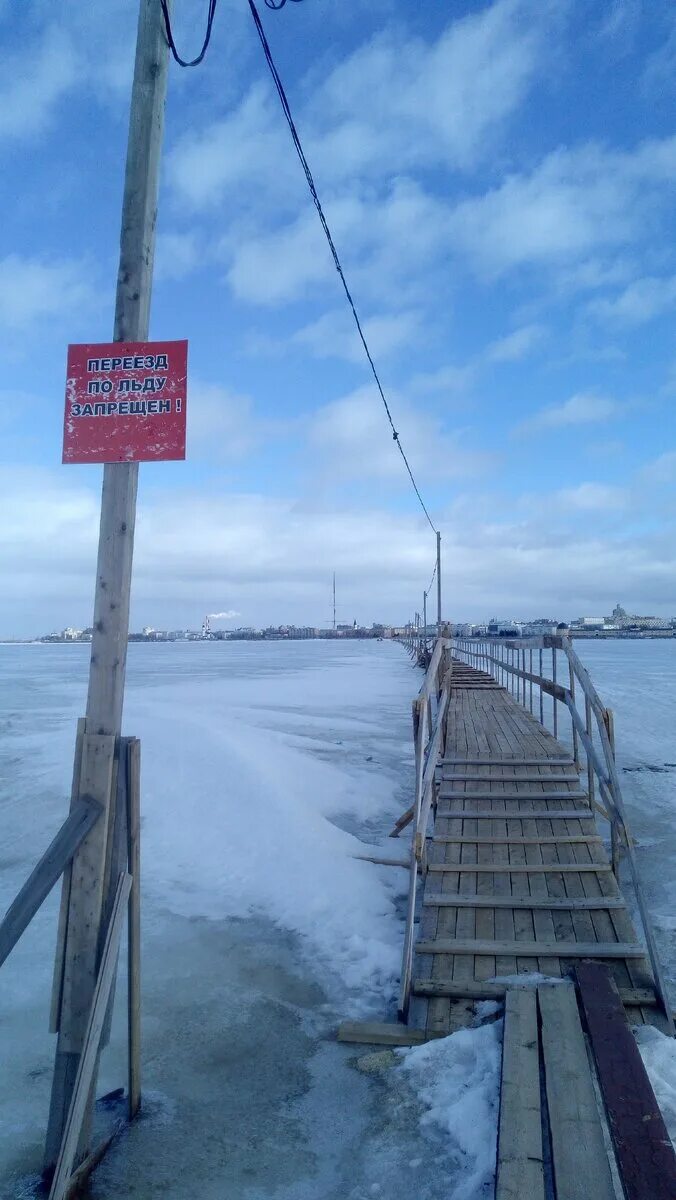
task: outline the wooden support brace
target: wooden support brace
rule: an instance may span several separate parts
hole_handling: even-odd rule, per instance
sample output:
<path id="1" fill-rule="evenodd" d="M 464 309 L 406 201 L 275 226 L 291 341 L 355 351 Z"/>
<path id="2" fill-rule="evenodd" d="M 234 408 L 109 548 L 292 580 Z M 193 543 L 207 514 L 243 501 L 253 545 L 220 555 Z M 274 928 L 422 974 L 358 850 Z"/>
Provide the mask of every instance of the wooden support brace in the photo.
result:
<path id="1" fill-rule="evenodd" d="M 105 943 L 89 1016 L 86 1026 L 81 1054 L 67 1120 L 48 1200 L 64 1200 L 69 1183 L 90 1093 L 109 996 L 114 977 L 123 920 L 131 886 L 131 877 L 126 873 L 120 876 L 112 917 Z"/>
<path id="2" fill-rule="evenodd" d="M 101 815 L 102 809 L 96 802 L 87 797 L 81 797 L 76 802 L 65 821 L 8 910 L 0 926 L 0 966 L 4 962 L 26 928 L 86 837 Z"/>

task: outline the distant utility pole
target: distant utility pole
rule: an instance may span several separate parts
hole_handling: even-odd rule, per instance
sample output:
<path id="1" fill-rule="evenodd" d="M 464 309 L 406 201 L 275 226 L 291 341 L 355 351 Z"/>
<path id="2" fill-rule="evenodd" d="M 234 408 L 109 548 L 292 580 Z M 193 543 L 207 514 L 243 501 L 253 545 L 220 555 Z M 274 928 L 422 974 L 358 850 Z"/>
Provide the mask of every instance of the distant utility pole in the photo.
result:
<path id="1" fill-rule="evenodd" d="M 423 591 L 423 627 L 424 635 L 426 638 L 427 630 L 427 591 Z"/>
<path id="2" fill-rule="evenodd" d="M 336 631 L 336 575 L 334 571 L 333 576 L 333 630 Z"/>
<path id="3" fill-rule="evenodd" d="M 437 578 L 437 635 L 441 636 L 442 621 L 441 614 L 441 535 L 438 530 L 436 534 L 437 546 L 437 568 L 436 572 Z"/>
<path id="4" fill-rule="evenodd" d="M 82 1015 L 89 1011 L 95 986 L 97 947 L 102 916 L 102 895 L 109 827 L 111 764 L 108 747 L 120 735 L 126 667 L 130 593 L 139 463 L 113 463 L 104 466 L 83 766 L 88 794 L 102 805 L 104 813 L 81 847 L 88 866 L 87 887 L 92 904 L 86 921 L 75 924 L 72 896 L 66 947 L 67 956 L 74 956 L 76 985 L 71 983 L 68 963 L 63 978 L 59 1030 L 46 1153 L 46 1166 L 56 1160 L 82 1050 Z M 147 341 L 154 258 L 159 173 L 168 69 L 168 49 L 160 0 L 140 0 L 121 224 L 120 251 L 113 338 L 124 343 Z"/>

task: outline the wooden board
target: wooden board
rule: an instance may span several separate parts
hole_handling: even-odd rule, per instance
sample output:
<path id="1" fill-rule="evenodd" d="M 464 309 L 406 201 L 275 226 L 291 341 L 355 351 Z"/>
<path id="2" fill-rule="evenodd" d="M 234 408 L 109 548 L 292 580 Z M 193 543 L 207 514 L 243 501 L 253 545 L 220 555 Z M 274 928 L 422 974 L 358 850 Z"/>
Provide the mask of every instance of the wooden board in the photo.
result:
<path id="1" fill-rule="evenodd" d="M 579 775 L 555 775 L 551 774 L 519 776 L 515 774 L 509 775 L 481 775 L 475 774 L 467 775 L 451 774 L 443 773 L 442 778 L 442 784 L 457 783 L 463 783 L 502 784 L 506 783 L 533 784 L 553 783 L 558 784 L 579 784 Z"/>
<path id="2" fill-rule="evenodd" d="M 425 1031 L 411 1026 L 392 1022 L 344 1021 L 338 1028 L 337 1037 L 338 1041 L 349 1043 L 397 1046 L 408 1046 L 421 1044 L 427 1040 Z"/>
<path id="3" fill-rule="evenodd" d="M 423 899 L 423 905 L 449 906 L 460 907 L 466 906 L 492 908 L 521 908 L 561 910 L 588 909 L 622 909 L 626 906 L 622 897 L 603 897 L 593 898 L 579 897 L 525 896 L 521 897 L 512 895 L 506 896 L 491 894 L 482 896 L 474 895 L 446 894 L 440 893 L 426 893 Z"/>
<path id="4" fill-rule="evenodd" d="M 80 783 L 81 795 L 90 797 L 102 807 L 102 815 L 83 841 L 73 860 L 71 872 L 71 893 L 66 938 L 66 955 L 64 964 L 59 1050 L 65 1052 L 79 1052 L 82 1046 L 96 978 L 99 927 L 103 900 L 104 871 L 113 767 L 115 756 L 115 737 L 84 733 Z"/>
<path id="5" fill-rule="evenodd" d="M 48 1200 L 63 1200 L 67 1190 L 93 1081 L 94 1073 L 98 1059 L 100 1038 L 105 1020 L 108 1001 L 116 968 L 121 931 L 132 878 L 126 873 L 120 876 L 112 915 L 103 950 L 99 972 L 97 976 L 89 1018 L 86 1025 L 82 1049 L 71 1103 Z"/>
<path id="6" fill-rule="evenodd" d="M 72 858 L 84 839 L 100 817 L 102 810 L 94 801 L 78 798 L 68 816 L 9 908 L 0 926 L 0 966 L 5 960 Z"/>
<path id="7" fill-rule="evenodd" d="M 558 758 L 512 758 L 506 757 L 483 759 L 479 758 L 471 759 L 453 758 L 445 757 L 440 760 L 440 766 L 487 767 L 499 766 L 504 768 L 519 767 L 571 767 L 575 765 L 573 759 L 564 757 Z"/>
<path id="8" fill-rule="evenodd" d="M 437 978 L 433 980 L 429 979 L 413 978 L 413 990 L 417 995 L 438 996 L 464 997 L 477 1000 L 488 999 L 501 1000 L 511 988 L 527 986 L 518 982 L 518 975 L 513 983 L 502 980 L 471 980 L 461 984 L 449 979 Z M 643 1005 L 656 1006 L 659 1002 L 654 989 L 618 988 L 623 1004 L 630 1006 Z"/>
<path id="9" fill-rule="evenodd" d="M 511 942 L 468 940 L 457 939 L 452 942 L 438 937 L 434 942 L 418 942 L 418 953 L 427 954 L 477 955 L 515 954 L 521 957 L 544 956 L 556 956 L 564 958 L 645 958 L 645 949 L 638 943 L 553 942 L 547 943 L 540 941 L 529 942 L 516 940 Z"/>
<path id="10" fill-rule="evenodd" d="M 527 837 L 518 835 L 511 836 L 493 837 L 478 834 L 474 836 L 435 833 L 433 838 L 434 842 L 451 842 L 486 845 L 579 844 L 602 843 L 602 838 L 597 835 L 544 835 Z"/>
<path id="11" fill-rule="evenodd" d="M 495 1196 L 497 1200 L 544 1200 L 543 1158 L 536 1002 L 535 991 L 515 988 L 506 997 Z"/>
<path id="12" fill-rule="evenodd" d="M 676 1195 L 676 1156 L 639 1051 L 630 1029 L 614 979 L 600 964 L 586 963 L 578 966 L 576 973 L 582 1008 L 589 1034 L 625 1194 L 627 1200 L 673 1200 Z"/>
<path id="13" fill-rule="evenodd" d="M 433 872 L 442 872 L 448 869 L 455 871 L 476 873 L 487 872 L 493 874 L 497 874 L 501 872 L 523 873 L 534 872 L 540 873 L 547 872 L 555 872 L 559 874 L 570 872 L 578 874 L 585 872 L 613 872 L 610 864 L 585 863 L 558 863 L 514 864 L 479 864 L 473 863 L 453 865 L 449 868 L 446 864 L 429 864 L 428 871 Z M 472 844 L 476 845 L 478 839 L 472 839 Z"/>
<path id="14" fill-rule="evenodd" d="M 445 811 L 440 804 L 437 811 L 437 816 L 447 819 L 466 818 L 477 819 L 492 819 L 498 816 L 502 818 L 524 819 L 568 820 L 572 819 L 593 820 L 593 814 L 588 809 L 564 810 L 538 810 L 531 811 L 523 810 L 507 811 L 498 808 L 476 812 L 464 809 L 450 809 Z M 538 795 L 530 798 L 521 796 L 515 798 L 541 801 L 543 797 Z M 500 796 L 492 796 L 485 799 L 500 800 Z"/>
<path id="15" fill-rule="evenodd" d="M 587 793 L 580 791 L 576 792 L 516 791 L 509 792 L 493 791 L 452 791 L 445 787 L 442 781 L 439 791 L 439 799 L 450 801 L 459 799 L 482 800 L 486 799 L 493 800 L 497 799 L 509 801 L 530 801 L 535 800 L 539 802 L 562 801 L 569 803 L 582 800 L 589 808 Z M 511 780 L 511 784 L 519 781 Z"/>
<path id="16" fill-rule="evenodd" d="M 556 1195 L 556 1200 L 589 1200 L 590 1183 L 593 1179 L 593 1200 L 616 1200 L 593 1083 L 573 984 L 563 984 L 553 987 L 538 988 L 538 1003 L 541 1020 L 541 1035 Z"/>

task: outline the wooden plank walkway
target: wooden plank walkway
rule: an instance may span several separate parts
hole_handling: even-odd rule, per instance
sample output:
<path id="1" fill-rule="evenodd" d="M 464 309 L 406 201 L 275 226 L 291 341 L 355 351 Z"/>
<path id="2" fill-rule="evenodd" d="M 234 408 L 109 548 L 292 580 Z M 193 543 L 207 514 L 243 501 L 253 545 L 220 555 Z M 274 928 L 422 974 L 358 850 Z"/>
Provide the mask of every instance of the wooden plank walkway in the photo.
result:
<path id="1" fill-rule="evenodd" d="M 620 992 L 629 999 L 654 998 L 654 979 L 614 876 L 592 812 L 569 751 L 491 677 L 464 664 L 454 663 L 444 752 L 437 776 L 440 785 L 432 834 L 427 847 L 427 871 L 416 944 L 409 1023 L 431 1037 L 442 1036 L 467 1023 L 474 997 L 489 980 L 534 972 L 555 977 L 570 975 L 580 958 L 595 957 L 605 961 Z M 649 1021 L 661 1027 L 662 1017 L 655 1004 L 628 1004 L 627 1015 L 631 1022 Z"/>

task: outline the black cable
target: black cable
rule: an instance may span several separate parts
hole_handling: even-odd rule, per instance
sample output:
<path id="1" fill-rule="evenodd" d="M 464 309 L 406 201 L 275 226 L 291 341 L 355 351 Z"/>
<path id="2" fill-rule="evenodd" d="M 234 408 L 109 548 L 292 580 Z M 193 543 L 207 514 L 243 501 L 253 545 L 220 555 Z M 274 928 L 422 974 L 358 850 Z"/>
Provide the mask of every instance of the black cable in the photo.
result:
<path id="1" fill-rule="evenodd" d="M 436 575 L 437 567 L 436 561 L 430 582 L 428 586 L 427 593 L 429 595 Z"/>
<path id="2" fill-rule="evenodd" d="M 249 5 L 267 63 L 275 85 L 308 186 L 331 252 L 333 260 L 354 318 L 355 324 L 391 427 L 393 439 L 397 445 L 419 502 L 430 526 L 435 533 L 437 532 L 420 492 L 393 421 L 392 415 L 351 295 L 339 257 L 316 188 L 313 177 L 296 128 L 285 91 L 274 61 L 254 0 L 249 0 Z M 274 9 L 282 8 L 286 0 L 264 0 L 267 6 Z"/>
<path id="3" fill-rule="evenodd" d="M 211 37 L 214 18 L 217 4 L 217 0 L 209 0 L 206 31 L 201 51 L 193 60 L 185 60 L 179 54 L 174 40 L 167 0 L 160 0 L 168 46 L 175 61 L 182 67 L 191 67 L 199 65 L 204 59 Z"/>
<path id="4" fill-rule="evenodd" d="M 286 0 L 277 0 L 277 2 L 274 0 L 264 0 L 267 7 L 275 11 L 277 11 L 284 7 Z M 299 3 L 302 0 L 293 0 L 293 2 Z"/>

